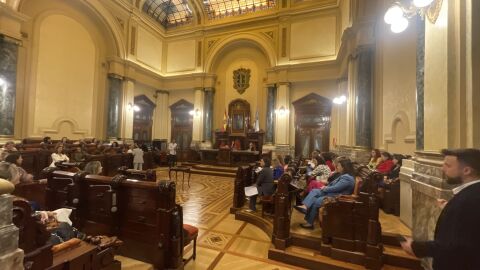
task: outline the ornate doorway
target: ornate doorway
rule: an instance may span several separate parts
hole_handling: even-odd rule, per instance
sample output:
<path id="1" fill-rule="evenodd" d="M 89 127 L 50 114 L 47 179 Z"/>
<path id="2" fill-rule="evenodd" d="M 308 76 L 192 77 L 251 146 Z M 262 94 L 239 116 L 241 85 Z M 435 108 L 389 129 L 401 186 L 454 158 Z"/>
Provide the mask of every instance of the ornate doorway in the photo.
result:
<path id="1" fill-rule="evenodd" d="M 309 156 L 313 150 L 318 150 L 322 152 L 329 150 L 330 121 L 332 102 L 328 99 L 316 94 L 312 93 L 292 103 L 295 109 L 295 155 Z"/>
<path id="2" fill-rule="evenodd" d="M 141 95 L 134 98 L 134 110 L 133 133 L 133 139 L 141 143 L 151 142 L 152 138 L 153 114 L 155 108 L 155 104 L 147 97 L 145 95 Z"/>
<path id="3" fill-rule="evenodd" d="M 194 105 L 183 99 L 177 102 L 170 106 L 171 114 L 171 140 L 175 139 L 178 146 L 177 151 L 177 161 L 185 161 L 190 159 L 190 145 L 192 140 L 193 126 L 193 116 L 189 113 L 194 109 Z"/>

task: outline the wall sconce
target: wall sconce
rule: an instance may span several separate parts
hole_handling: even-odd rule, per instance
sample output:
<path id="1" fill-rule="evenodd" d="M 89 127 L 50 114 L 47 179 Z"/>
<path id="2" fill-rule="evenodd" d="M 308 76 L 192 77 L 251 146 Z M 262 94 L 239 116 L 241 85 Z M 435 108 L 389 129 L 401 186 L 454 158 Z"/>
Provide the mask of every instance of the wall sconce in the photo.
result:
<path id="1" fill-rule="evenodd" d="M 394 33 L 400 33 L 407 29 L 409 24 L 408 20 L 418 14 L 423 19 L 426 15 L 432 23 L 435 23 L 441 8 L 442 0 L 412 0 L 407 8 L 400 2 L 396 2 L 389 8 L 387 10 L 384 16 L 384 20 L 387 24 L 391 25 L 391 31 Z"/>
<path id="2" fill-rule="evenodd" d="M 335 97 L 332 102 L 335 104 L 341 105 L 341 104 L 345 103 L 347 99 L 345 95 L 341 95 L 343 96 Z"/>
<path id="3" fill-rule="evenodd" d="M 197 107 L 197 109 L 189 111 L 189 114 L 195 117 L 199 117 L 201 113 L 199 109 Z"/>
<path id="4" fill-rule="evenodd" d="M 283 116 L 289 113 L 289 111 L 287 108 L 286 110 L 284 106 L 279 107 L 281 108 L 275 110 L 275 113 L 279 115 L 279 116 Z"/>

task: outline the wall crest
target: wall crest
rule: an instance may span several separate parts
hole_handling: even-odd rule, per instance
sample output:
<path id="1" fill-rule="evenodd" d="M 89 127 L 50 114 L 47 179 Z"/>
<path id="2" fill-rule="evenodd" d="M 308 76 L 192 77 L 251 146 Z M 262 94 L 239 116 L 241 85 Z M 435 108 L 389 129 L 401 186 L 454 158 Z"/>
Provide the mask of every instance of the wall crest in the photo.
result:
<path id="1" fill-rule="evenodd" d="M 250 69 L 241 68 L 236 70 L 233 73 L 233 79 L 234 85 L 233 87 L 237 90 L 239 94 L 243 94 L 249 86 L 250 76 Z"/>

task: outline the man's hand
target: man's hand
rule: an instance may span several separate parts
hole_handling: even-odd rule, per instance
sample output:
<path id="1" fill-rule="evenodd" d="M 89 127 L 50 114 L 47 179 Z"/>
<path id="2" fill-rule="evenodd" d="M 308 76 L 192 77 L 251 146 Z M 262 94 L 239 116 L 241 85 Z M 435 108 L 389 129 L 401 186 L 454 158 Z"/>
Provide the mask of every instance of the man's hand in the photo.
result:
<path id="1" fill-rule="evenodd" d="M 413 251 L 411 246 L 413 241 L 413 239 L 409 237 L 405 237 L 405 241 L 400 242 L 401 245 L 403 250 L 408 254 L 414 256 L 416 256 L 415 255 Z"/>

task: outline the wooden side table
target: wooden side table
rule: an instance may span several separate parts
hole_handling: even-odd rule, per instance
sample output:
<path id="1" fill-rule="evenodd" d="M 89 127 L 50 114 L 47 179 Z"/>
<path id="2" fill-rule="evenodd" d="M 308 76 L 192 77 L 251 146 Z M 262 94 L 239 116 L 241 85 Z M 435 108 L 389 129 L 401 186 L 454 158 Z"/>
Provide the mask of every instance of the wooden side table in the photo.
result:
<path id="1" fill-rule="evenodd" d="M 185 178 L 185 173 L 188 173 L 188 181 L 187 183 L 189 188 L 190 186 L 191 169 L 188 167 L 182 166 L 178 166 L 176 167 L 171 167 L 169 170 L 169 180 L 173 180 L 171 179 L 171 175 L 172 171 L 175 172 L 175 183 L 177 183 L 178 176 L 178 172 L 182 172 L 182 190 L 183 190 Z"/>

